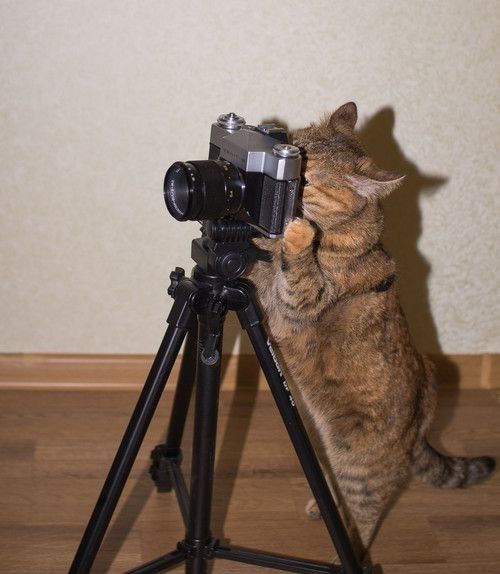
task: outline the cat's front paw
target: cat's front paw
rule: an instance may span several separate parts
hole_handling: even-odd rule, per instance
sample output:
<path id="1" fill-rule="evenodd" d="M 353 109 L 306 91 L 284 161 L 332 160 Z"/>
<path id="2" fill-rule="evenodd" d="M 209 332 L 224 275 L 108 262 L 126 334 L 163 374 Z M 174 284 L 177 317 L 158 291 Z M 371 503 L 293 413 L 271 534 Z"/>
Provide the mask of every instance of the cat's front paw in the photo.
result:
<path id="1" fill-rule="evenodd" d="M 315 231 L 313 227 L 307 219 L 295 218 L 289 222 L 285 230 L 283 238 L 283 247 L 286 253 L 293 255 L 297 255 L 311 245 L 314 239 Z"/>

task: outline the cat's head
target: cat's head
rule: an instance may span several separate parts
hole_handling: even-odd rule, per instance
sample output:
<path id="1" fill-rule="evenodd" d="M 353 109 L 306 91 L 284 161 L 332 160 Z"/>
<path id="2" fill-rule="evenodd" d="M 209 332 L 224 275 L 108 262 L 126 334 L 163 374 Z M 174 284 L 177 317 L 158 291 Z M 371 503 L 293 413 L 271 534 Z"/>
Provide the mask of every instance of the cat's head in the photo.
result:
<path id="1" fill-rule="evenodd" d="M 321 228 L 325 229 L 347 221 L 359 213 L 369 203 L 377 202 L 399 186 L 405 178 L 403 174 L 388 171 L 378 168 L 362 148 L 354 132 L 354 128 L 357 121 L 357 107 L 352 101 L 340 107 L 329 117 L 318 123 L 293 133 L 293 142 L 302 149 L 304 157 L 304 187 L 301 205 L 305 217 L 314 221 Z"/>

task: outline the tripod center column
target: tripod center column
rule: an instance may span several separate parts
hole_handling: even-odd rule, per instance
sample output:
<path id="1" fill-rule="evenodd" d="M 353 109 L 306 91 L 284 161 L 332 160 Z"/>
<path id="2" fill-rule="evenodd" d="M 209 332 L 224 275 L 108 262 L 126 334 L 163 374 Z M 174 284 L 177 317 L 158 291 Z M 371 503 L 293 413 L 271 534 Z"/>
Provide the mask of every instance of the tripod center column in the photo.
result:
<path id="1" fill-rule="evenodd" d="M 204 308 L 199 314 L 199 321 L 197 362 L 196 399 L 192 458 L 188 528 L 185 541 L 188 557 L 185 570 L 189 574 L 205 574 L 207 570 L 207 561 L 212 558 L 213 542 L 210 525 L 217 423 L 220 381 L 223 323 L 226 311 L 223 302 L 211 297 Z"/>

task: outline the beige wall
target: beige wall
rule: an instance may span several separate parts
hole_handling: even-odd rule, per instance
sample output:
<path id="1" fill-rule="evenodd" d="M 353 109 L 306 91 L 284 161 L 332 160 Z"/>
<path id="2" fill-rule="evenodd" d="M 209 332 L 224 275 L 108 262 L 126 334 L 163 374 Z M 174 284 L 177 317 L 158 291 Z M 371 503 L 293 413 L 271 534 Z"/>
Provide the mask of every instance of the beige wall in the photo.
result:
<path id="1" fill-rule="evenodd" d="M 173 160 L 205 157 L 210 123 L 222 112 L 234 110 L 253 123 L 275 117 L 294 129 L 352 98 L 359 104 L 365 144 L 386 168 L 404 168 L 409 174 L 407 185 L 388 201 L 388 244 L 399 260 L 403 299 L 418 345 L 424 350 L 464 353 L 500 351 L 498 295 L 498 79 L 500 2 L 494 1 L 364 1 L 212 2 L 4 0 L 0 2 L 0 122 L 0 266 L 0 352 L 154 352 L 161 338 L 170 302 L 164 292 L 172 266 L 190 267 L 190 243 L 198 225 L 177 223 L 168 216 L 161 197 L 164 171 Z"/>

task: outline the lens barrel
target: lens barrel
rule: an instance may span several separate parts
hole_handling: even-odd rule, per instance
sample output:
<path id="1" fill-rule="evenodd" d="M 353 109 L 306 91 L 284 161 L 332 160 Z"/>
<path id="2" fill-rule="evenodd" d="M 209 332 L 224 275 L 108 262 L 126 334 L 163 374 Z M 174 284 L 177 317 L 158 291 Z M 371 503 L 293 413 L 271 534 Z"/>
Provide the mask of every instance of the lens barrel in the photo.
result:
<path id="1" fill-rule="evenodd" d="M 241 208 L 244 195 L 244 180 L 239 170 L 229 162 L 221 160 L 201 160 L 203 161 L 176 162 L 169 168 L 165 176 L 164 185 L 164 197 L 167 208 L 171 215 L 178 221 L 212 219 L 218 219 L 238 212 Z"/>

